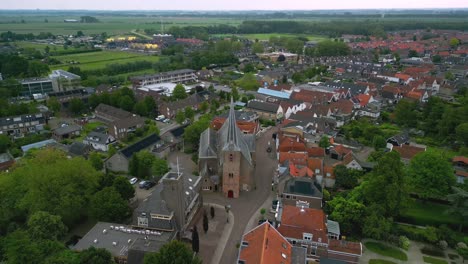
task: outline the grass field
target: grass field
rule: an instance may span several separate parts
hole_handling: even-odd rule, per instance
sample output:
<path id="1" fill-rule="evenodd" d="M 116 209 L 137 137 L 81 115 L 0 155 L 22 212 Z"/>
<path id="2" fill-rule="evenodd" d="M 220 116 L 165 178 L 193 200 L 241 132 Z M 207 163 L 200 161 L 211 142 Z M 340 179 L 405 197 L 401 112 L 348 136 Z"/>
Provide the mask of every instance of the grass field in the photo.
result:
<path id="1" fill-rule="evenodd" d="M 396 262 L 386 260 L 378 259 L 370 259 L 369 262 L 369 264 L 396 264 Z"/>
<path id="2" fill-rule="evenodd" d="M 42 53 L 46 47 L 47 47 L 48 45 L 52 52 L 52 50 L 63 51 L 64 49 L 62 45 L 54 45 L 42 43 L 36 43 L 24 41 L 17 41 L 12 43 L 12 45 L 16 47 L 26 49 L 30 48 L 40 50 Z M 71 47 L 69 47 L 69 49 L 74 49 Z"/>
<path id="3" fill-rule="evenodd" d="M 0 17 L 0 32 L 8 31 L 12 31 L 16 33 L 32 33 L 37 34 L 41 32 L 49 32 L 55 35 L 74 34 L 80 30 L 87 34 L 98 34 L 105 32 L 109 35 L 116 35 L 128 33 L 135 29 L 155 29 L 160 30 L 160 18 L 149 16 L 95 16 L 101 23 L 64 23 L 63 19 L 75 19 L 79 20 L 79 16 L 75 15 L 65 16 L 61 15 L 49 16 L 39 15 L 35 16 L 31 15 L 15 16 L 4 15 Z M 242 20 L 229 18 L 181 17 L 174 18 L 170 17 L 163 18 L 164 27 L 167 29 L 173 26 L 197 26 L 223 24 L 234 25 L 240 24 Z M 23 18 L 25 23 L 19 23 Z M 49 23 L 44 23 L 46 18 Z"/>
<path id="4" fill-rule="evenodd" d="M 423 258 L 424 262 L 434 264 L 448 264 L 448 262 L 442 259 L 435 258 L 426 256 L 423 256 Z"/>
<path id="5" fill-rule="evenodd" d="M 406 253 L 397 248 L 385 245 L 381 243 L 375 242 L 367 242 L 366 244 L 365 242 L 365 247 L 371 251 L 381 255 L 391 257 L 399 260 L 406 261 L 408 260 Z"/>
<path id="6" fill-rule="evenodd" d="M 320 41 L 328 39 L 328 37 L 322 36 L 313 35 L 297 34 L 288 34 L 282 33 L 284 34 L 236 34 L 235 36 L 246 38 L 252 40 L 258 39 L 259 40 L 269 40 L 271 36 L 278 37 L 304 37 L 311 41 Z M 216 34 L 212 36 L 223 37 L 229 37 L 233 35 L 229 34 Z"/>
<path id="7" fill-rule="evenodd" d="M 138 53 L 134 53 L 119 51 L 102 51 L 96 52 L 74 54 L 68 55 L 56 56 L 52 57 L 62 62 L 62 64 L 54 65 L 51 66 L 51 70 L 67 68 L 70 66 L 79 66 L 83 70 L 94 70 L 98 69 L 103 68 L 108 64 L 115 63 L 125 63 L 137 61 L 146 61 L 155 62 L 159 60 L 159 56 L 151 56 L 143 54 Z M 72 64 L 73 61 L 80 62 L 77 64 Z"/>
<path id="8" fill-rule="evenodd" d="M 406 222 L 413 224 L 425 226 L 428 225 L 434 226 L 438 226 L 443 224 L 447 224 L 458 225 L 464 221 L 461 219 L 445 213 L 450 207 L 446 205 L 437 204 L 429 202 L 425 202 L 418 200 L 414 200 L 408 203 L 408 207 L 402 213 L 402 219 Z"/>

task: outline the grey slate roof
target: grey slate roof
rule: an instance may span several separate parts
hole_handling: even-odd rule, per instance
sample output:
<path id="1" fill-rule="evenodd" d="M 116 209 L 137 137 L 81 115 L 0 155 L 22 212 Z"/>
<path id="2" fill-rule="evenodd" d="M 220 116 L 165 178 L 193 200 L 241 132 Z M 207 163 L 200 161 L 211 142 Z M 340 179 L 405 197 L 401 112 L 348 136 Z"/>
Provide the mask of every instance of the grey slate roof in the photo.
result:
<path id="1" fill-rule="evenodd" d="M 217 157 L 217 138 L 216 133 L 213 129 L 209 128 L 207 129 L 201 134 L 200 139 L 199 154 L 199 158 L 204 158 Z"/>
<path id="2" fill-rule="evenodd" d="M 236 120 L 233 101 L 231 97 L 231 103 L 230 110 L 228 118 L 225 122 L 221 128 L 219 132 L 220 140 L 220 146 L 223 151 L 240 151 L 246 160 L 252 165 L 252 158 L 250 153 L 251 151 L 251 146 L 255 144 L 254 142 L 248 144 L 245 139 L 244 135 L 241 131 L 237 125 Z"/>
<path id="3" fill-rule="evenodd" d="M 54 134 L 61 135 L 66 135 L 74 132 L 82 130 L 81 129 L 81 127 L 77 125 L 67 125 L 69 126 L 60 127 L 54 130 Z"/>
<path id="4" fill-rule="evenodd" d="M 315 180 L 307 178 L 291 178 L 285 183 L 284 188 L 284 193 L 294 194 L 306 196 L 322 198 L 322 194 L 320 190 L 316 184 L 315 185 Z"/>
<path id="5" fill-rule="evenodd" d="M 276 114 L 278 110 L 279 106 L 278 104 L 271 103 L 253 100 L 248 103 L 247 107 L 251 109 L 258 110 L 265 112 L 273 113 Z"/>
<path id="6" fill-rule="evenodd" d="M 292 246 L 291 259 L 291 264 L 305 264 L 306 262 L 307 251 L 306 248 L 294 246 Z"/>
<path id="7" fill-rule="evenodd" d="M 102 144 L 106 144 L 107 140 L 109 136 L 109 135 L 103 133 L 97 132 L 90 132 L 86 137 L 86 139 L 84 140 L 91 142 Z"/>

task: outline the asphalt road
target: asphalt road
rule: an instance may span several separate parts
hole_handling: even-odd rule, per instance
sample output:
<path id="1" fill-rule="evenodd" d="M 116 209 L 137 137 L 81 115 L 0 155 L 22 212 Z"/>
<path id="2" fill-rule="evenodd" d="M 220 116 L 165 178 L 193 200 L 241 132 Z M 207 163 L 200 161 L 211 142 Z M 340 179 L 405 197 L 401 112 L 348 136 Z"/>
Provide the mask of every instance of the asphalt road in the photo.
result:
<path id="1" fill-rule="evenodd" d="M 231 211 L 234 215 L 235 221 L 231 234 L 224 249 L 220 264 L 229 263 L 237 263 L 238 251 L 236 244 L 240 242 L 245 229 L 252 216 L 257 213 L 268 198 L 272 192 L 271 187 L 272 179 L 274 171 L 277 167 L 277 161 L 274 153 L 267 153 L 268 142 L 272 140 L 272 134 L 277 128 L 273 127 L 261 135 L 256 144 L 256 168 L 255 173 L 256 189 L 249 192 L 241 192 L 239 199 L 231 199 L 225 198 L 219 193 L 208 193 L 204 194 L 204 202 L 209 203 L 215 203 L 221 205 L 231 205 Z"/>

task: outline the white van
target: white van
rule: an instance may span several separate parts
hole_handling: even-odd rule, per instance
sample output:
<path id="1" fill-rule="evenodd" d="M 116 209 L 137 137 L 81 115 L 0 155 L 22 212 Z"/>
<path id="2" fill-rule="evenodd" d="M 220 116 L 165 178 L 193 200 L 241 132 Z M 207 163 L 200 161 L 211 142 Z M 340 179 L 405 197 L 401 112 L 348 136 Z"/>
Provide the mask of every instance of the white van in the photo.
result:
<path id="1" fill-rule="evenodd" d="M 166 118 L 165 117 L 164 115 L 160 115 L 154 119 L 157 121 L 162 121 Z"/>

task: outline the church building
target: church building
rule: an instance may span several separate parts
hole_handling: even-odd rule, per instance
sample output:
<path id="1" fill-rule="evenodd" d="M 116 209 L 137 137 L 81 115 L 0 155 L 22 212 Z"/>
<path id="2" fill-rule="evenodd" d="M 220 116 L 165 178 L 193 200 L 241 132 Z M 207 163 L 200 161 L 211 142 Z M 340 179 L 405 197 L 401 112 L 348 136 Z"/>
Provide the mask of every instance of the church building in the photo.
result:
<path id="1" fill-rule="evenodd" d="M 206 191 L 217 191 L 221 190 L 226 197 L 233 198 L 238 198 L 241 191 L 247 191 L 252 190 L 255 186 L 254 174 L 255 168 L 255 135 L 242 133 L 236 123 L 236 118 L 234 109 L 234 105 L 231 98 L 231 104 L 228 117 L 219 131 L 215 131 L 211 128 L 206 129 L 201 135 L 200 139 L 199 156 L 199 162 L 198 162 L 200 174 L 202 178 L 202 189 Z"/>

